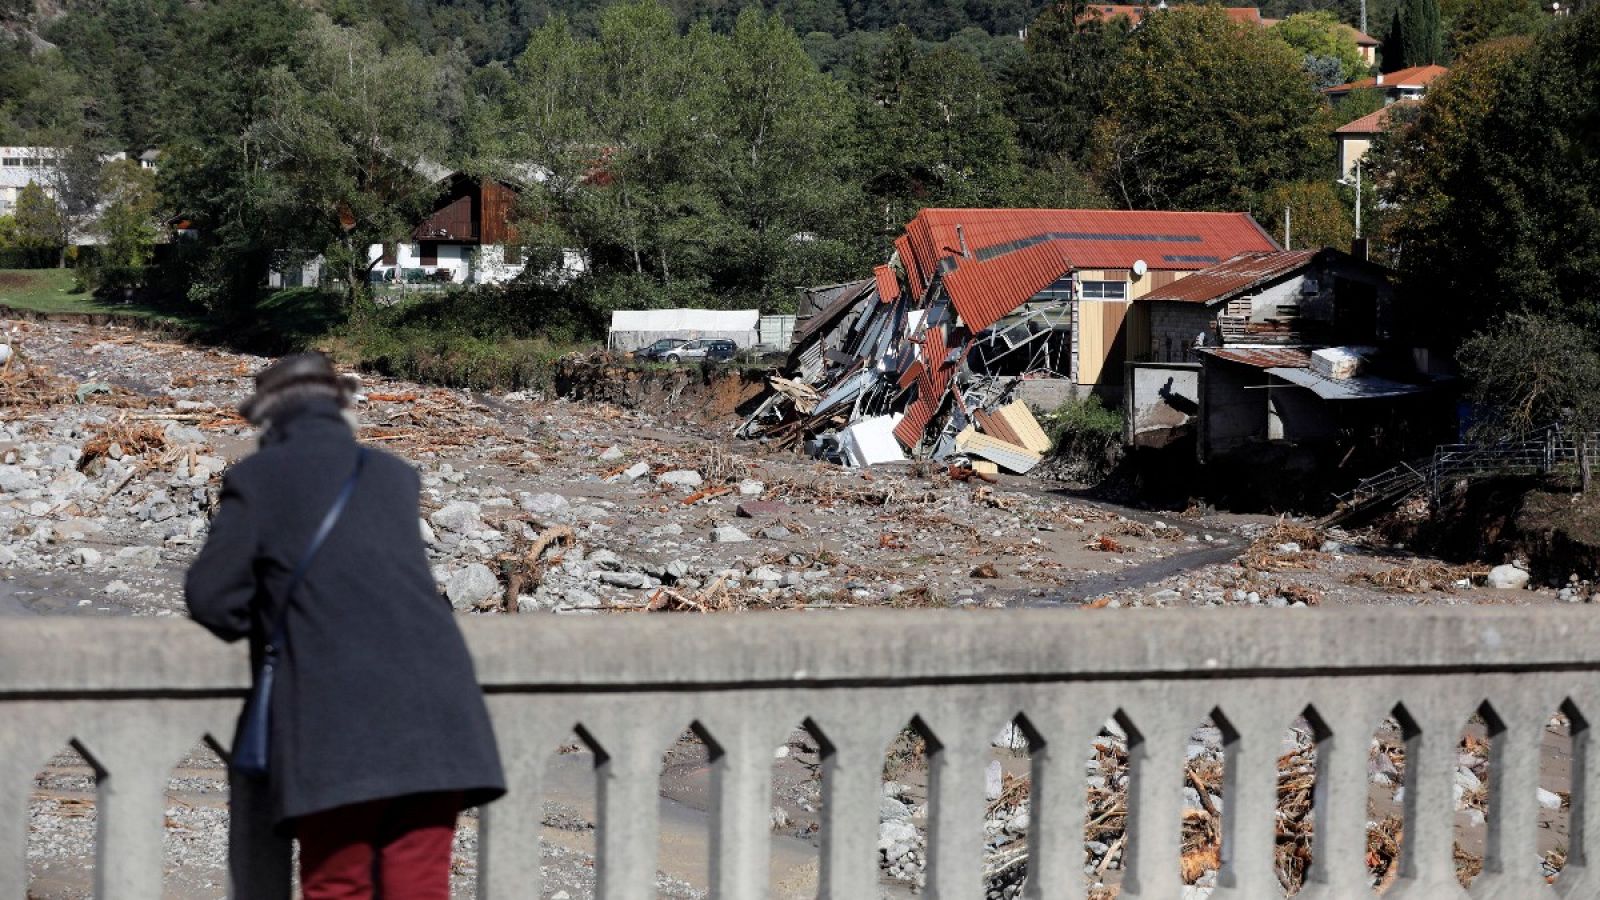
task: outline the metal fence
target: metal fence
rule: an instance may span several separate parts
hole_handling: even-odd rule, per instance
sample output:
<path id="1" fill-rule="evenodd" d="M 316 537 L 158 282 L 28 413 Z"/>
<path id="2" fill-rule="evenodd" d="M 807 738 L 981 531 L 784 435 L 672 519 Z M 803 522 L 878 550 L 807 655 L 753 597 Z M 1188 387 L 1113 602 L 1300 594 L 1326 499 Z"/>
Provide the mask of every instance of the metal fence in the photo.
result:
<path id="1" fill-rule="evenodd" d="M 1498 442 L 1483 444 L 1460 443 L 1439 445 L 1430 458 L 1400 464 L 1388 470 L 1361 480 L 1351 491 L 1336 496 L 1342 516 L 1381 503 L 1397 503 L 1413 496 L 1427 495 L 1436 504 L 1444 485 L 1455 480 L 1493 475 L 1526 475 L 1547 474 L 1568 466 L 1576 468 L 1586 457 L 1591 467 L 1600 462 L 1600 432 L 1574 432 L 1552 425 L 1534 432 Z"/>

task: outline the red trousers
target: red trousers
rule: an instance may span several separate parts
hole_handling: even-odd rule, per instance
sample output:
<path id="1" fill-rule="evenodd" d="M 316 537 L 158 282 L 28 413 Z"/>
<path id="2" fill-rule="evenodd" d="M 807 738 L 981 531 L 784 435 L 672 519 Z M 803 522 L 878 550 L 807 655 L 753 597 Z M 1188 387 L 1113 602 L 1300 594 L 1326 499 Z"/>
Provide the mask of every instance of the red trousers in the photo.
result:
<path id="1" fill-rule="evenodd" d="M 295 835 L 300 844 L 300 863 L 303 900 L 450 900 L 451 853 L 456 819 L 462 799 L 459 793 L 430 793 L 379 800 L 332 809 L 295 820 Z"/>

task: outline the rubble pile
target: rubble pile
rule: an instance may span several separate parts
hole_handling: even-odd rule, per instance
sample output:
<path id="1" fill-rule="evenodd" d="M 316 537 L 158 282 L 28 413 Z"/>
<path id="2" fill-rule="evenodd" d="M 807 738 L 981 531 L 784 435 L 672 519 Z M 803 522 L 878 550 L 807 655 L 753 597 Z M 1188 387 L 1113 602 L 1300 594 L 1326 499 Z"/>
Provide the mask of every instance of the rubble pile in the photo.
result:
<path id="1" fill-rule="evenodd" d="M 1047 597 L 1080 574 L 1131 569 L 1181 550 L 1188 539 L 1179 531 L 1145 531 L 1119 514 L 1073 501 L 1014 490 L 939 464 L 913 463 L 896 470 L 851 471 L 782 455 L 757 456 L 749 444 L 728 445 L 690 424 L 664 424 L 651 412 L 516 393 L 487 396 L 368 377 L 362 382 L 356 414 L 362 440 L 411 459 L 423 478 L 422 531 L 441 593 L 464 612 L 576 614 L 1003 604 L 1013 597 Z M 6 369 L 8 414 L 0 428 L 0 549 L 7 566 L 0 587 L 36 609 L 64 607 L 168 615 L 181 612 L 181 572 L 203 539 L 225 466 L 253 450 L 256 431 L 233 412 L 266 359 L 195 348 L 120 329 L 28 322 L 16 331 L 17 356 Z M 1083 549 L 1090 532 L 1127 530 L 1116 554 Z"/>
<path id="2" fill-rule="evenodd" d="M 900 274 L 893 264 L 880 267 L 876 278 L 837 287 L 831 302 L 799 331 L 783 374 L 770 377 L 767 397 L 736 432 L 742 438 L 767 440 L 782 448 L 803 445 L 809 455 L 850 466 L 869 466 L 915 458 L 951 462 L 987 475 L 1003 470 L 1021 474 L 1039 465 L 1052 443 L 1025 404 L 1011 397 L 1018 377 L 980 373 L 967 365 L 968 354 L 978 347 L 1005 343 L 1005 353 L 1031 354 L 1028 373 L 1049 377 L 1051 323 L 1044 309 L 1032 311 L 1011 322 L 995 312 L 964 304 L 942 291 L 930 291 L 920 300 L 900 288 Z M 1021 306 L 1029 295 L 1019 295 L 1011 307 Z M 962 316 L 982 316 L 975 322 Z"/>

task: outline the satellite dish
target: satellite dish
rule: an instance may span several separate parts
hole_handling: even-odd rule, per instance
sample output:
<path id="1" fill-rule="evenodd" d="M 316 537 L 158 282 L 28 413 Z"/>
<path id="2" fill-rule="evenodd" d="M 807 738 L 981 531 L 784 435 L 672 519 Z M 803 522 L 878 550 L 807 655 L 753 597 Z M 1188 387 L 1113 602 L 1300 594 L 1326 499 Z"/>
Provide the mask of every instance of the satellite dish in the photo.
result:
<path id="1" fill-rule="evenodd" d="M 1143 277 L 1148 271 L 1148 265 L 1144 259 L 1137 259 L 1132 266 L 1132 272 L 1136 278 Z"/>

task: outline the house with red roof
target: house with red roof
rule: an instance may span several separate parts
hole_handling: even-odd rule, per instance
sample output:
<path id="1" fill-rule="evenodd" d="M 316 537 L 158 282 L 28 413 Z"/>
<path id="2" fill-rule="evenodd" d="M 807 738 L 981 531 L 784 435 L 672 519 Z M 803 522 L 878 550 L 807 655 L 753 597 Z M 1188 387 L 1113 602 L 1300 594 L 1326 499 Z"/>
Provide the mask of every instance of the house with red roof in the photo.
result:
<path id="1" fill-rule="evenodd" d="M 1430 64 L 1403 69 L 1323 89 L 1323 94 L 1336 103 L 1356 90 L 1377 89 L 1384 93 L 1386 103 L 1421 99 L 1433 82 L 1448 74 L 1449 69 L 1443 66 Z"/>
<path id="2" fill-rule="evenodd" d="M 1407 100 L 1390 104 L 1335 129 L 1334 134 L 1337 151 L 1337 163 L 1341 181 L 1353 180 L 1355 167 L 1362 162 L 1376 140 L 1390 125 L 1393 112 L 1397 109 L 1414 105 L 1417 101 Z"/>

